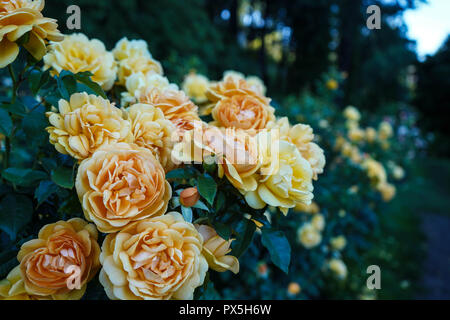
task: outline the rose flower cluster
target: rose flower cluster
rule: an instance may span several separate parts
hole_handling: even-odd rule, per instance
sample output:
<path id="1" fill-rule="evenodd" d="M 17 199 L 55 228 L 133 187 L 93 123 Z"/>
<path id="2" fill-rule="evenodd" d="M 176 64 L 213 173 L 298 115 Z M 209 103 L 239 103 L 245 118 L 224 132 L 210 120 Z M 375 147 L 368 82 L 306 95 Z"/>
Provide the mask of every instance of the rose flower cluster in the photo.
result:
<path id="1" fill-rule="evenodd" d="M 213 83 L 203 76 L 190 72 L 181 88 L 164 78 L 162 65 L 153 58 L 145 41 L 122 38 L 110 52 L 102 42 L 77 33 L 61 37 L 53 20 L 42 17 L 43 1 L 15 0 L 0 4 L 0 67 L 9 64 L 17 55 L 17 39 L 26 32 L 31 31 L 30 51 L 37 60 L 43 56 L 44 68 L 56 77 L 64 70 L 74 73 L 90 72 L 92 80 L 108 94 L 115 87 L 121 87 L 120 103 L 86 92 L 73 93 L 68 99 L 62 99 L 47 112 L 49 141 L 59 153 L 72 157 L 77 165 L 75 188 L 86 220 L 76 218 L 47 225 L 40 230 L 38 237 L 23 244 L 18 254 L 19 265 L 0 284 L 0 299 L 81 299 L 89 282 L 97 273 L 109 299 L 193 299 L 195 289 L 203 284 L 208 270 L 239 272 L 239 260 L 230 254 L 232 239 L 224 240 L 211 225 L 188 221 L 181 213 L 168 210 L 173 188 L 165 175 L 175 168 L 190 166 L 192 161 L 214 158 L 217 164 L 217 179 L 226 179 L 240 194 L 251 210 L 273 207 L 284 213 L 300 204 L 309 205 L 313 197 L 313 183 L 323 171 L 325 160 L 323 150 L 315 143 L 312 128 L 305 124 L 291 125 L 286 118 L 277 118 L 270 98 L 266 97 L 264 84 L 257 78 L 244 76 L 235 72 L 227 72 L 221 80 Z M 194 206 L 200 197 L 196 187 L 179 192 L 180 203 L 186 206 Z M 100 248 L 98 243 L 99 231 L 106 235 Z M 201 114 L 211 119 L 202 120 L 197 103 L 201 105 Z M 52 41 L 45 47 L 45 40 Z"/>

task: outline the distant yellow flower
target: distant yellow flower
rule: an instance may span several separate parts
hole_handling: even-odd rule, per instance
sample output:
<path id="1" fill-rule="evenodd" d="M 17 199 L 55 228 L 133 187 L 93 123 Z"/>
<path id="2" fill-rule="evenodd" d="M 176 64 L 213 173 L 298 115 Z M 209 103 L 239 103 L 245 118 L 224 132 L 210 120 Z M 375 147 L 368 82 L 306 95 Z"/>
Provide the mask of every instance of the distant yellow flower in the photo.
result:
<path id="1" fill-rule="evenodd" d="M 360 112 L 356 108 L 352 106 L 349 106 L 345 108 L 343 113 L 345 118 L 349 120 L 358 122 L 360 120 L 361 116 Z"/>
<path id="2" fill-rule="evenodd" d="M 49 51 L 44 57 L 45 69 L 51 68 L 52 72 L 58 74 L 63 70 L 70 71 L 76 73 L 90 71 L 93 75 L 92 80 L 97 83 L 105 90 L 110 90 L 112 87 L 116 78 L 117 66 L 112 53 L 107 51 L 103 43 L 97 39 L 93 39 L 89 40 L 84 34 L 78 33 L 67 35 L 62 42 L 52 43 L 49 47 Z"/>
<path id="3" fill-rule="evenodd" d="M 367 170 L 367 174 L 371 181 L 373 185 L 377 186 L 386 183 L 387 179 L 386 171 L 381 163 L 371 158 L 368 158 L 364 160 L 362 164 L 363 168 Z"/>
<path id="4" fill-rule="evenodd" d="M 319 245 L 322 240 L 322 237 L 320 232 L 310 223 L 305 223 L 304 225 L 297 230 L 297 236 L 298 240 L 305 248 L 310 249 L 318 245 Z"/>
<path id="5" fill-rule="evenodd" d="M 404 178 L 405 172 L 404 174 L 404 170 L 403 168 L 399 166 L 395 166 L 393 169 L 393 175 L 396 180 L 400 180 Z"/>
<path id="6" fill-rule="evenodd" d="M 330 79 L 326 82 L 326 86 L 328 89 L 333 91 L 338 89 L 339 85 L 339 84 L 336 80 L 332 79 Z"/>
<path id="7" fill-rule="evenodd" d="M 393 133 L 393 131 L 392 127 L 390 123 L 386 121 L 384 121 L 380 123 L 378 131 L 379 138 L 382 140 L 385 140 L 391 137 Z"/>
<path id="8" fill-rule="evenodd" d="M 228 270 L 232 271 L 236 275 L 239 271 L 239 262 L 237 258 L 231 255 L 227 254 L 231 252 L 230 244 L 231 246 L 231 240 L 226 240 L 217 235 L 216 231 L 212 228 L 206 225 L 196 225 L 198 232 L 202 235 L 204 243 L 203 244 L 203 249 L 202 253 L 208 262 L 210 268 L 216 271 L 220 272 L 224 272 Z"/>
<path id="9" fill-rule="evenodd" d="M 312 201 L 310 205 L 305 205 L 304 203 L 300 203 L 296 204 L 295 209 L 297 211 L 314 214 L 319 212 L 319 207 L 316 202 Z"/>
<path id="10" fill-rule="evenodd" d="M 338 259 L 330 259 L 328 262 L 328 266 L 331 271 L 339 278 L 341 279 L 345 279 L 347 276 L 347 272 L 348 274 L 347 268 L 345 264 L 342 260 Z"/>
<path id="11" fill-rule="evenodd" d="M 209 84 L 209 79 L 204 76 L 200 74 L 193 73 L 189 73 L 185 78 L 183 82 L 182 87 L 183 91 L 193 100 L 198 103 L 202 103 L 207 101 L 206 92 L 208 88 Z"/>
<path id="12" fill-rule="evenodd" d="M 47 40 L 54 41 L 62 41 L 63 35 L 59 32 L 56 20 L 44 17 L 41 12 L 44 8 L 45 4 L 44 0 L 11 0 L 0 2 L 0 68 L 3 68 L 10 64 L 17 58 L 19 51 L 19 47 L 16 41 L 29 32 L 29 40 L 22 46 L 38 61 L 42 59 L 46 52 L 46 44 Z"/>
<path id="13" fill-rule="evenodd" d="M 383 200 L 383 201 L 388 202 L 392 200 L 396 193 L 396 189 L 394 185 L 387 183 L 383 183 L 379 185 L 378 184 L 377 190 L 381 193 Z"/>
<path id="14" fill-rule="evenodd" d="M 341 235 L 330 239 L 330 243 L 332 248 L 335 250 L 340 250 L 344 249 L 347 243 L 346 238 L 343 236 Z"/>
<path id="15" fill-rule="evenodd" d="M 69 101 L 61 99 L 59 102 L 59 112 L 47 112 L 46 114 L 52 126 L 46 128 L 50 135 L 50 141 L 55 147 L 58 152 L 70 155 L 76 159 L 82 160 L 88 157 L 98 148 L 103 145 L 111 142 L 124 141 L 130 137 L 130 123 L 123 118 L 122 111 L 109 102 L 101 97 L 84 93 L 76 93 L 71 96 Z"/>
<path id="16" fill-rule="evenodd" d="M 367 142 L 371 143 L 375 141 L 377 137 L 377 132 L 374 128 L 370 127 L 367 127 L 365 131 L 365 137 L 367 141 Z"/>
<path id="17" fill-rule="evenodd" d="M 293 296 L 297 295 L 301 292 L 301 288 L 299 284 L 296 282 L 290 282 L 287 289 L 289 295 L 293 295 Z"/>
<path id="18" fill-rule="evenodd" d="M 356 128 L 351 128 L 348 133 L 348 137 L 351 141 L 355 142 L 359 142 L 363 140 L 365 136 L 365 131 L 358 127 L 354 127 Z"/>
<path id="19" fill-rule="evenodd" d="M 316 230 L 321 231 L 324 229 L 325 225 L 325 220 L 323 215 L 318 213 L 316 214 L 314 214 L 311 220 L 311 224 Z"/>

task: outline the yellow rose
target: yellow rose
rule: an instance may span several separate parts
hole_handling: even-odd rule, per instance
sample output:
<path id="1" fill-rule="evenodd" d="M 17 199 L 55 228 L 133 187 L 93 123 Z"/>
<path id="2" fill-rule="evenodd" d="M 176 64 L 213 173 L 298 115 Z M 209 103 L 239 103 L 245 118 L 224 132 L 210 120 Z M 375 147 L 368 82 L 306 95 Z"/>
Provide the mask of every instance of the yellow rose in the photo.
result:
<path id="1" fill-rule="evenodd" d="M 305 223 L 304 225 L 297 230 L 297 236 L 298 240 L 305 248 L 310 249 L 318 245 L 319 245 L 322 240 L 322 237 L 319 231 L 310 223 Z"/>
<path id="2" fill-rule="evenodd" d="M 343 113 L 345 118 L 349 120 L 357 122 L 360 120 L 361 116 L 360 112 L 356 108 L 352 106 L 349 106 L 345 108 Z"/>
<path id="3" fill-rule="evenodd" d="M 165 179 L 165 171 L 150 151 L 132 144 L 122 143 L 117 143 L 104 146 L 98 150 L 89 158 L 82 161 L 79 167 L 75 185 L 86 219 L 95 223 L 100 231 L 107 233 L 119 231 L 131 222 L 153 216 L 158 216 L 164 214 L 168 206 L 168 202 L 171 197 L 171 187 Z"/>
<path id="4" fill-rule="evenodd" d="M 289 124 L 289 120 L 285 117 L 279 119 L 274 127 L 280 130 L 280 138 L 294 144 L 298 149 L 303 157 L 309 162 L 313 171 L 313 179 L 317 180 L 319 174 L 323 173 L 324 167 L 326 163 L 324 152 L 316 143 L 312 142 L 314 138 L 313 130 L 309 125 L 299 124 L 292 126 Z"/>
<path id="5" fill-rule="evenodd" d="M 387 183 L 382 183 L 377 186 L 377 190 L 381 193 L 383 200 L 383 201 L 388 202 L 392 200 L 396 193 L 396 189 L 394 185 Z"/>
<path id="6" fill-rule="evenodd" d="M 362 141 L 365 137 L 365 131 L 358 127 L 353 127 L 355 128 L 351 128 L 348 132 L 348 137 L 351 141 L 355 142 L 359 142 Z"/>
<path id="7" fill-rule="evenodd" d="M 330 239 L 330 243 L 332 248 L 336 250 L 340 250 L 344 249 L 347 243 L 346 238 L 343 236 L 341 235 Z"/>
<path id="8" fill-rule="evenodd" d="M 255 76 L 250 76 L 246 78 L 246 80 L 247 84 L 254 90 L 260 93 L 261 95 L 265 95 L 267 90 L 265 85 L 264 84 L 264 83 L 259 77 Z"/>
<path id="9" fill-rule="evenodd" d="M 283 140 L 277 141 L 275 136 L 275 140 L 268 138 L 265 132 L 261 132 L 258 136 L 258 146 L 260 150 L 263 163 L 260 172 L 257 190 L 248 192 L 245 195 L 246 201 L 252 208 L 259 209 L 263 208 L 266 204 L 278 208 L 286 215 L 289 209 L 294 207 L 299 203 L 310 204 L 313 197 L 313 187 L 312 183 L 313 173 L 310 163 L 301 155 L 297 147 L 293 144 Z M 271 149 L 270 153 L 263 149 L 267 147 Z"/>
<path id="10" fill-rule="evenodd" d="M 188 163 L 193 162 L 202 162 L 210 156 L 215 155 L 218 166 L 218 174 L 221 179 L 225 175 L 232 184 L 243 193 L 256 190 L 257 186 L 257 177 L 255 173 L 259 168 L 261 164 L 257 148 L 256 138 L 241 130 L 225 129 L 210 126 L 199 130 L 194 130 L 185 135 L 184 140 L 174 146 L 173 155 L 174 161 Z"/>
<path id="11" fill-rule="evenodd" d="M 363 161 L 362 165 L 365 170 L 367 170 L 367 174 L 373 184 L 373 185 L 378 186 L 382 184 L 386 183 L 387 179 L 386 171 L 381 163 L 371 158 L 368 158 Z"/>
<path id="12" fill-rule="evenodd" d="M 132 300 L 173 299 L 193 300 L 193 292 L 198 286 L 202 285 L 208 268 L 208 263 L 201 253 L 203 245 L 202 237 L 191 223 L 184 221 L 182 216 L 176 212 L 171 212 L 164 215 L 136 222 L 124 228 L 117 233 L 107 235 L 103 243 L 100 259 L 103 266 L 100 273 L 99 279 L 110 299 Z"/>
<path id="13" fill-rule="evenodd" d="M 0 1 L 0 68 L 3 68 L 10 64 L 17 58 L 19 51 L 19 47 L 16 41 L 29 32 L 29 40 L 23 46 L 36 60 L 40 61 L 46 52 L 46 41 L 60 41 L 64 38 L 58 29 L 57 21 L 43 16 L 41 12 L 45 5 L 44 0 L 14 0 L 10 1 Z"/>
<path id="14" fill-rule="evenodd" d="M 153 59 L 148 49 L 147 43 L 142 40 L 129 40 L 126 38 L 122 38 L 116 45 L 113 51 L 114 56 L 118 61 L 118 83 L 121 85 L 125 85 L 127 80 L 131 75 L 139 73 L 143 74 L 144 76 L 155 73 L 162 75 L 163 71 L 161 64 L 157 61 Z"/>
<path id="15" fill-rule="evenodd" d="M 379 137 L 381 140 L 385 140 L 391 137 L 393 133 L 393 131 L 392 127 L 390 123 L 386 121 L 382 121 L 379 126 L 378 133 Z"/>
<path id="16" fill-rule="evenodd" d="M 149 104 L 157 108 L 161 109 L 167 119 L 174 123 L 180 135 L 187 131 L 194 129 L 196 121 L 201 121 L 198 115 L 198 108 L 188 97 L 183 91 L 167 88 L 162 90 L 155 87 L 150 87 L 143 90 L 140 94 L 138 100 L 141 103 Z"/>
<path id="17" fill-rule="evenodd" d="M 168 89 L 174 90 L 178 90 L 178 86 L 176 84 L 170 83 L 168 79 L 161 75 L 154 73 L 150 73 L 145 75 L 140 72 L 131 75 L 127 79 L 125 84 L 127 91 L 121 92 L 121 102 L 122 106 L 136 103 L 142 91 L 148 90 L 150 88 L 157 88 L 161 90 Z"/>
<path id="18" fill-rule="evenodd" d="M 44 226 L 39 233 L 38 239 L 30 240 L 22 245 L 17 257 L 20 263 L 19 267 L 12 271 L 5 282 L 0 285 L 0 295 L 8 298 L 27 299 L 49 299 L 64 300 L 68 299 L 75 300 L 82 297 L 86 289 L 87 282 L 93 278 L 100 267 L 99 258 L 100 250 L 97 240 L 98 234 L 94 225 L 78 218 L 67 221 L 61 221 Z"/>
<path id="19" fill-rule="evenodd" d="M 237 258 L 233 256 L 227 254 L 231 251 L 230 247 L 232 240 L 226 240 L 217 235 L 216 231 L 212 228 L 206 225 L 196 225 L 197 231 L 202 235 L 204 243 L 203 244 L 203 254 L 208 262 L 210 268 L 216 271 L 220 272 L 224 272 L 228 270 L 232 271 L 236 275 L 239 271 L 239 262 Z"/>
<path id="20" fill-rule="evenodd" d="M 183 91 L 193 100 L 198 103 L 202 103 L 207 101 L 206 92 L 208 88 L 209 84 L 209 79 L 204 76 L 199 74 L 193 73 L 189 73 L 185 78 L 183 82 L 182 87 Z"/>
<path id="21" fill-rule="evenodd" d="M 317 213 L 319 214 L 316 214 L 312 217 L 311 222 L 312 226 L 318 230 L 318 231 L 322 231 L 324 229 L 325 225 L 325 220 L 323 216 L 324 215 Z"/>
<path id="22" fill-rule="evenodd" d="M 64 154 L 68 154 L 75 158 L 80 160 L 89 157 L 98 148 L 105 144 L 129 139 L 130 133 L 130 124 L 127 120 L 123 119 L 122 111 L 106 100 L 98 96 L 92 95 L 85 93 L 75 93 L 70 98 L 70 102 L 62 99 L 59 102 L 59 112 L 47 112 L 46 114 L 52 126 L 46 128 L 50 135 L 50 141 L 55 147 L 57 151 Z"/>
<path id="23" fill-rule="evenodd" d="M 146 57 L 151 58 L 151 55 L 148 49 L 148 46 L 145 40 L 129 40 L 125 37 L 124 37 L 116 43 L 115 47 L 112 52 L 115 58 L 120 61 L 128 58 L 132 56 L 142 56 Z"/>
<path id="24" fill-rule="evenodd" d="M 49 51 L 44 57 L 45 69 L 51 68 L 54 73 L 59 74 L 63 69 L 75 73 L 90 71 L 93 74 L 92 81 L 96 82 L 106 91 L 111 89 L 116 78 L 117 67 L 112 53 L 107 51 L 103 43 L 97 39 L 93 39 L 89 40 L 84 34 L 78 33 L 65 36 L 63 42 L 53 43 L 49 46 Z"/>
<path id="25" fill-rule="evenodd" d="M 367 141 L 367 142 L 371 143 L 375 141 L 377 137 L 377 133 L 375 129 L 371 127 L 367 127 L 365 131 L 365 137 Z"/>
<path id="26" fill-rule="evenodd" d="M 339 85 L 339 84 L 336 80 L 332 79 L 331 79 L 326 82 L 326 86 L 328 89 L 333 91 L 338 89 Z"/>
<path id="27" fill-rule="evenodd" d="M 293 296 L 297 295 L 301 292 L 301 288 L 299 284 L 295 282 L 290 282 L 292 283 L 289 283 L 287 291 L 288 291 L 288 294 Z"/>
<path id="28" fill-rule="evenodd" d="M 173 123 L 165 118 L 163 112 L 159 109 L 147 104 L 135 104 L 127 109 L 127 115 L 131 125 L 131 133 L 134 139 L 134 143 L 141 147 L 148 149 L 152 152 L 155 157 L 162 165 L 165 170 L 168 171 L 174 167 L 171 161 L 171 153 L 173 145 L 172 136 L 176 129 Z"/>
<path id="29" fill-rule="evenodd" d="M 339 278 L 342 279 L 346 278 L 347 274 L 347 268 L 345 264 L 342 260 L 338 259 L 330 259 L 328 262 L 328 266 L 331 271 Z"/>

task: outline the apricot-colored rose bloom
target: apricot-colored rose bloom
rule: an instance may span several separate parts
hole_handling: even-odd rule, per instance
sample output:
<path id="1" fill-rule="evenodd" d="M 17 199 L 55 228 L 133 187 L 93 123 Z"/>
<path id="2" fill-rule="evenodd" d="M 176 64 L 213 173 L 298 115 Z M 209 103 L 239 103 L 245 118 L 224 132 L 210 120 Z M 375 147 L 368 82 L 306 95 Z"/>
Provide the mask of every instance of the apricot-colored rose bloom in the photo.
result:
<path id="1" fill-rule="evenodd" d="M 102 87 L 106 91 L 111 89 L 116 78 L 117 68 L 113 54 L 105 49 L 104 43 L 97 39 L 93 39 L 89 40 L 84 34 L 76 33 L 75 34 L 67 35 L 62 42 L 57 43 L 53 43 L 49 46 L 50 50 L 44 57 L 45 69 L 52 68 L 53 73 L 59 74 L 63 69 L 75 73 L 90 71 L 93 74 L 91 79 Z"/>
<path id="2" fill-rule="evenodd" d="M 263 164 L 259 178 L 257 190 L 245 193 L 245 198 L 247 202 L 252 208 L 259 209 L 263 208 L 267 205 L 277 207 L 286 215 L 289 208 L 293 208 L 299 203 L 310 204 L 313 197 L 313 187 L 312 182 L 313 172 L 310 164 L 301 154 L 295 145 L 284 140 L 279 140 L 277 147 L 272 148 L 272 153 L 269 158 L 263 159 Z M 266 143 L 267 138 L 261 138 L 260 146 Z M 273 144 L 277 141 L 269 142 L 269 144 Z"/>
<path id="3" fill-rule="evenodd" d="M 239 262 L 237 258 L 233 256 L 227 254 L 231 252 L 231 248 L 230 247 L 232 240 L 226 240 L 217 235 L 216 231 L 212 228 L 206 225 L 196 225 L 197 230 L 202 236 L 204 241 L 203 248 L 203 254 L 208 262 L 210 268 L 216 271 L 220 272 L 224 272 L 229 270 L 236 274 L 239 272 Z"/>
<path id="4" fill-rule="evenodd" d="M 151 151 L 133 144 L 117 143 L 104 146 L 98 150 L 89 158 L 82 161 L 79 167 L 75 185 L 86 219 L 95 223 L 100 231 L 107 233 L 119 231 L 131 222 L 144 219 L 148 217 L 162 215 L 166 211 L 171 194 L 171 187 L 165 179 L 165 173 L 163 168 L 153 155 Z"/>
<path id="5" fill-rule="evenodd" d="M 92 95 L 85 93 L 75 93 L 70 98 L 70 102 L 62 99 L 59 102 L 59 112 L 47 112 L 46 114 L 52 126 L 46 128 L 50 135 L 50 141 L 55 147 L 57 151 L 64 154 L 68 154 L 75 158 L 80 160 L 89 157 L 96 149 L 105 144 L 129 139 L 130 133 L 130 123 L 123 118 L 122 111 L 106 100 L 98 96 Z"/>
<path id="6" fill-rule="evenodd" d="M 60 41 L 64 38 L 57 28 L 57 20 L 44 17 L 41 12 L 45 5 L 44 0 L 12 0 L 6 1 L 2 0 L 0 3 L 0 68 L 4 68 L 15 60 L 19 52 L 19 47 L 16 41 L 29 32 L 29 41 L 23 44 L 24 48 L 37 60 L 41 60 L 46 52 L 46 40 L 56 41 Z"/>
<path id="7" fill-rule="evenodd" d="M 207 101 L 206 92 L 208 88 L 209 84 L 209 80 L 203 75 L 192 72 L 185 77 L 182 86 L 183 91 L 192 99 L 198 103 L 202 103 Z"/>
<path id="8" fill-rule="evenodd" d="M 30 294 L 26 292 L 23 279 L 22 274 L 20 270 L 20 264 L 14 268 L 14 269 L 10 271 L 6 278 L 0 281 L 0 300 L 53 300 L 52 296 L 46 296 L 36 295 Z"/>
<path id="9" fill-rule="evenodd" d="M 161 89 L 149 87 L 141 92 L 138 100 L 141 103 L 149 104 L 162 110 L 166 118 L 173 122 L 180 132 L 188 131 L 193 129 L 196 121 L 201 121 L 198 115 L 198 108 L 183 91 L 171 89 L 172 88 Z"/>
<path id="10" fill-rule="evenodd" d="M 259 168 L 261 164 L 258 152 L 256 138 L 242 130 L 224 129 L 210 126 L 198 131 L 194 130 L 185 135 L 184 140 L 174 146 L 172 156 L 174 161 L 186 163 L 195 162 L 202 162 L 208 157 L 215 155 L 218 166 L 218 174 L 221 179 L 225 175 L 230 182 L 238 189 L 242 192 L 253 191 L 257 189 L 257 178 L 254 174 Z"/>
<path id="11" fill-rule="evenodd" d="M 166 170 L 167 171 L 173 167 L 171 160 L 171 153 L 173 145 L 172 139 L 176 129 L 174 124 L 170 121 L 166 119 L 162 111 L 154 106 L 146 104 L 135 104 L 127 109 L 127 115 L 131 125 L 131 132 L 134 139 L 134 143 L 141 147 L 149 149 Z"/>
<path id="12" fill-rule="evenodd" d="M 298 124 L 291 126 L 287 118 L 283 117 L 277 121 L 275 128 L 280 130 L 280 138 L 289 142 L 295 145 L 305 159 L 310 163 L 313 173 L 313 179 L 317 180 L 319 174 L 323 173 L 323 170 L 326 163 L 324 152 L 317 144 L 313 142 L 314 136 L 312 128 L 308 125 L 302 124 Z"/>
<path id="13" fill-rule="evenodd" d="M 134 74 L 139 73 L 146 75 L 154 73 L 163 75 L 163 70 L 161 64 L 157 61 L 153 59 L 146 42 L 142 40 L 129 40 L 126 38 L 122 38 L 116 45 L 113 51 L 114 56 L 118 61 L 118 84 L 125 85 L 128 78 L 129 77 Z"/>
<path id="14" fill-rule="evenodd" d="M 275 120 L 274 112 L 274 108 L 270 106 L 270 100 L 262 95 L 259 89 L 255 89 L 255 87 L 248 84 L 245 79 L 232 75 L 228 75 L 220 82 L 211 86 L 208 90 L 206 94 L 208 98 L 212 103 L 212 116 L 214 120 L 211 124 L 220 127 L 230 127 L 247 130 L 253 129 L 257 130 L 266 128 L 269 123 Z"/>
<path id="15" fill-rule="evenodd" d="M 20 275 L 17 269 L 12 271 L 7 279 L 10 285 L 6 296 L 21 299 L 35 299 L 39 298 L 48 299 L 80 299 L 85 292 L 87 282 L 95 276 L 100 266 L 99 258 L 100 248 L 97 242 L 98 233 L 94 225 L 78 218 L 67 221 L 61 221 L 44 226 L 40 231 L 37 239 L 31 240 L 23 244 L 17 256 L 20 263 Z M 73 276 L 77 276 L 78 283 Z M 3 289 L 8 286 L 1 286 Z"/>
<path id="16" fill-rule="evenodd" d="M 186 222 L 178 212 L 171 212 L 164 215 L 147 219 L 133 223 L 117 233 L 108 235 L 103 242 L 100 259 L 103 267 L 101 270 L 99 278 L 107 294 L 110 299 L 133 300 L 176 299 L 192 300 L 195 288 L 202 285 L 209 265 L 202 254 L 203 238 L 191 223 Z"/>

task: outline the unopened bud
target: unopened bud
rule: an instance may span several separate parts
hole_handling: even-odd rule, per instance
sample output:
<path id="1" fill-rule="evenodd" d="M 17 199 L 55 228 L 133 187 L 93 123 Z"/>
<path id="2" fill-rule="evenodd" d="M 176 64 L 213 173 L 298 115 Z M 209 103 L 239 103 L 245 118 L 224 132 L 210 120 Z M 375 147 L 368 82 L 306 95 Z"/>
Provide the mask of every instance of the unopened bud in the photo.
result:
<path id="1" fill-rule="evenodd" d="M 196 187 L 191 187 L 183 190 L 180 194 L 180 202 L 183 206 L 187 207 L 191 207 L 195 205 L 200 198 L 200 195 Z"/>

